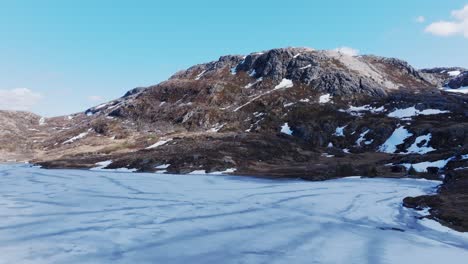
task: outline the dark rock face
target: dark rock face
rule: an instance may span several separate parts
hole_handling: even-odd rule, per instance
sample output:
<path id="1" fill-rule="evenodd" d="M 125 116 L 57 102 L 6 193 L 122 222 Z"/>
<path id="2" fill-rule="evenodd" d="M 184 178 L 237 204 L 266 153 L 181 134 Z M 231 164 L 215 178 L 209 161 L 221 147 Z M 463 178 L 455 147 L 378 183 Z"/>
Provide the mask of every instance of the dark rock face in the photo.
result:
<path id="1" fill-rule="evenodd" d="M 456 89 L 464 86 L 459 84 L 463 81 L 459 80 L 466 78 L 466 73 L 468 70 L 464 68 L 458 67 L 437 67 L 439 68 L 422 69 L 420 74 L 426 75 L 427 78 L 432 79 L 436 83 L 438 87 L 448 87 Z M 465 74 L 465 77 L 461 76 Z"/>
<path id="2" fill-rule="evenodd" d="M 449 81 L 448 80 L 447 86 L 453 89 L 457 89 L 463 87 L 468 87 L 468 71 L 464 71 L 466 72 L 462 72 L 461 74 L 454 78 Z"/>

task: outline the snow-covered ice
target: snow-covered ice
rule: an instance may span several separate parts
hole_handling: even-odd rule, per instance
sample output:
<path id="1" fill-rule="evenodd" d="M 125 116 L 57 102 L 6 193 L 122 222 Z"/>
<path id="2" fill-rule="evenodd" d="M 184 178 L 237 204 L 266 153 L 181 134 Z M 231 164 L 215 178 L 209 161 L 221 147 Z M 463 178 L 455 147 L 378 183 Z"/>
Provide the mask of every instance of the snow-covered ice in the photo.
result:
<path id="1" fill-rule="evenodd" d="M 432 220 L 418 220 L 416 211 L 402 207 L 402 199 L 407 196 L 415 196 L 434 191 L 439 182 L 407 179 L 361 179 L 357 177 L 321 182 L 306 182 L 298 180 L 266 180 L 243 177 L 223 176 L 136 174 L 116 172 L 72 170 L 44 170 L 23 165 L 1 165 L 0 170 L 0 248 L 2 252 L 0 263 L 64 263 L 68 264 L 83 263 L 312 263 L 382 263 L 416 264 L 465 263 L 468 258 L 468 235 L 447 229 Z"/>

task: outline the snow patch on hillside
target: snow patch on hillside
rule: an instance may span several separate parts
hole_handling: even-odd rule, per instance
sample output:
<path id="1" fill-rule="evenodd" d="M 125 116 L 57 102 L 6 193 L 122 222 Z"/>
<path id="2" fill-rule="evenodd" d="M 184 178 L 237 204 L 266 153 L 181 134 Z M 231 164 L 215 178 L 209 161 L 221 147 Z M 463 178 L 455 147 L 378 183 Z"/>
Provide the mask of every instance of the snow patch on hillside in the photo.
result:
<path id="1" fill-rule="evenodd" d="M 293 83 L 292 80 L 290 80 L 285 78 L 276 86 L 275 86 L 274 90 L 280 89 L 284 89 L 293 87 Z"/>
<path id="2" fill-rule="evenodd" d="M 425 154 L 436 150 L 428 145 L 432 137 L 431 133 L 428 133 L 430 134 L 420 136 L 416 138 L 414 143 L 408 148 L 406 153 L 408 154 L 412 153 L 423 154 Z"/>
<path id="3" fill-rule="evenodd" d="M 455 77 L 461 74 L 461 71 L 457 70 L 453 71 L 451 71 L 447 72 L 448 75 L 452 77 Z"/>
<path id="4" fill-rule="evenodd" d="M 393 153 L 397 150 L 397 146 L 404 143 L 405 140 L 413 135 L 412 133 L 408 132 L 409 131 L 402 126 L 401 126 L 396 129 L 395 130 L 392 135 L 388 138 L 384 144 L 379 147 L 379 151 L 382 152 L 389 153 Z"/>
<path id="5" fill-rule="evenodd" d="M 324 94 L 326 95 L 321 95 L 319 98 L 319 103 L 323 104 L 328 103 L 330 102 L 332 98 L 330 94 Z"/>
<path id="6" fill-rule="evenodd" d="M 430 167 L 436 167 L 440 169 L 444 168 L 448 163 L 450 161 L 454 158 L 453 157 L 448 159 L 443 160 L 431 161 L 433 162 L 428 161 L 412 164 L 409 163 L 401 164 L 403 166 L 407 168 L 405 169 L 409 169 L 412 167 L 418 172 L 427 172 L 427 169 Z"/>
<path id="7" fill-rule="evenodd" d="M 164 139 L 160 140 L 152 145 L 146 148 L 147 149 L 152 149 L 156 148 L 160 146 L 162 146 L 173 140 L 174 139 L 170 138 L 168 139 Z"/>
<path id="8" fill-rule="evenodd" d="M 450 111 L 441 110 L 437 109 L 426 109 L 421 111 L 417 109 L 413 106 L 414 107 L 410 107 L 402 109 L 397 109 L 389 113 L 388 116 L 394 118 L 401 118 L 399 119 L 405 118 L 412 117 L 420 115 L 434 115 L 441 114 L 450 113 Z"/>
<path id="9" fill-rule="evenodd" d="M 346 126 L 338 127 L 335 129 L 335 133 L 332 135 L 339 137 L 344 137 L 344 130 L 347 126 L 348 125 L 344 125 Z"/>
<path id="10" fill-rule="evenodd" d="M 92 129 L 89 129 L 88 131 L 81 133 L 80 134 L 69 139 L 63 142 L 62 144 L 70 144 L 78 140 L 85 138 L 89 133 Z"/>
<path id="11" fill-rule="evenodd" d="M 281 130 L 280 132 L 284 134 L 291 135 L 293 134 L 293 132 L 289 126 L 289 124 L 288 123 L 284 123 L 282 127 L 281 126 Z"/>
<path id="12" fill-rule="evenodd" d="M 468 87 L 461 87 L 457 89 L 445 88 L 441 88 L 445 91 L 448 92 L 457 93 L 468 94 Z"/>

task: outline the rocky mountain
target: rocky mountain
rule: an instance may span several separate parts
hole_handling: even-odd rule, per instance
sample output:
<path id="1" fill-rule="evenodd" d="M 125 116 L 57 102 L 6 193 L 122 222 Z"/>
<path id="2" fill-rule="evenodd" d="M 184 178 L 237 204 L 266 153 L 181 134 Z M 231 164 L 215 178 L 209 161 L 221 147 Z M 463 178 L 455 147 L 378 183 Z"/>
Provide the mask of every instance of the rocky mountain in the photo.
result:
<path id="1" fill-rule="evenodd" d="M 0 118 L 18 120 L 10 131 L 10 144 L 1 146 L 3 159 L 28 160 L 48 168 L 92 168 L 98 166 L 109 169 L 121 168 L 149 172 L 190 173 L 229 172 L 233 174 L 272 177 L 298 177 L 311 180 L 317 180 L 354 175 L 399 177 L 409 175 L 432 178 L 455 174 L 466 173 L 468 165 L 468 96 L 463 92 L 466 85 L 467 71 L 461 68 L 444 68 L 417 70 L 402 60 L 372 56 L 351 56 L 333 51 L 324 51 L 305 48 L 286 48 L 254 53 L 244 56 L 224 56 L 213 62 L 197 65 L 177 73 L 166 81 L 150 87 L 133 89 L 123 97 L 70 116 L 42 119 L 24 113 L 12 118 L 12 114 L 0 113 Z M 8 126 L 2 122 L 1 129 Z"/>

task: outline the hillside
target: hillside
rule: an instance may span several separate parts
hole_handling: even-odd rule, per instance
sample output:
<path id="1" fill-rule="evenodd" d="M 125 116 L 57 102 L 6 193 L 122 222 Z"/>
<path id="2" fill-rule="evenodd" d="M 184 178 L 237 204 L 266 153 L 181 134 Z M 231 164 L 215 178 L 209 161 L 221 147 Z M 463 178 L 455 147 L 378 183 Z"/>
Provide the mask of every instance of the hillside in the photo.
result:
<path id="1" fill-rule="evenodd" d="M 441 68 L 418 70 L 402 60 L 375 56 L 351 56 L 333 51 L 323 51 L 304 48 L 286 48 L 254 53 L 244 56 L 223 56 L 218 61 L 197 65 L 177 73 L 166 81 L 150 87 L 133 89 L 123 97 L 70 116 L 42 119 L 38 116 L 22 113 L 0 112 L 2 131 L 8 131 L 1 149 L 1 160 L 28 160 L 48 168 L 91 168 L 124 169 L 142 172 L 195 173 L 227 172 L 232 174 L 268 177 L 298 177 L 309 180 L 319 180 L 353 175 L 399 177 L 409 175 L 417 177 L 437 178 L 453 174 L 466 174 L 468 163 L 468 96 L 465 91 L 467 72 L 464 68 Z"/>

